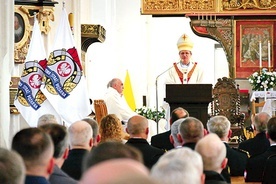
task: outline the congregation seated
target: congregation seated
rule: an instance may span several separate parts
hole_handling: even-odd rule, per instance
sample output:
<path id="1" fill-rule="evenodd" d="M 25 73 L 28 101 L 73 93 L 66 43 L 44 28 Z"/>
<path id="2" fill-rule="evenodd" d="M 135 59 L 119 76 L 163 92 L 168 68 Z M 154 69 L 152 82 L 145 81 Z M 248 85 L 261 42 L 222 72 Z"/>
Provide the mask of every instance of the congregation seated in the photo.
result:
<path id="1" fill-rule="evenodd" d="M 25 181 L 25 176 L 26 172 L 24 163 L 22 158 L 17 152 L 3 148 L 0 147 L 0 183 L 3 184 L 23 184 Z"/>
<path id="2" fill-rule="evenodd" d="M 214 133 L 218 135 L 218 136 L 224 144 L 226 148 L 226 156 L 228 160 L 228 162 L 227 166 L 222 172 L 222 173 L 224 177 L 227 181 L 228 183 L 232 182 L 230 180 L 229 173 L 231 177 L 232 176 L 243 176 L 249 155 L 248 152 L 230 147 L 228 144 L 229 139 L 231 136 L 231 132 L 232 134 L 230 127 L 231 125 L 229 120 L 224 116 L 219 115 L 217 116 L 211 117 L 207 123 L 207 129 L 209 133 Z"/>
<path id="3" fill-rule="evenodd" d="M 114 159 L 127 158 L 135 160 L 142 163 L 143 165 L 143 158 L 142 154 L 139 150 L 134 147 L 115 141 L 107 141 L 102 143 L 101 143 L 96 147 L 91 150 L 85 157 L 83 161 L 83 172 L 84 172 L 95 165 L 101 162 L 108 160 Z"/>
<path id="4" fill-rule="evenodd" d="M 49 134 L 53 142 L 54 146 L 54 155 L 53 153 L 54 160 L 54 164 L 55 164 L 53 172 L 50 176 L 48 181 L 52 184 L 77 184 L 78 182 L 69 176 L 63 171 L 62 172 L 61 167 L 63 164 L 68 155 L 69 149 L 68 138 L 68 134 L 65 126 L 60 125 L 55 123 L 48 123 L 50 124 L 45 124 L 39 127 L 46 133 Z"/>
<path id="5" fill-rule="evenodd" d="M 268 158 L 272 155 L 276 154 L 276 117 L 271 117 L 273 118 L 270 118 L 267 124 L 267 137 L 270 143 L 270 147 L 263 153 L 252 157 L 248 160 L 248 163 L 246 167 L 245 181 L 248 182 L 262 182 L 263 174 L 265 167 L 266 162 Z"/>
<path id="6" fill-rule="evenodd" d="M 240 143 L 238 148 L 244 150 L 248 151 L 251 157 L 252 156 L 257 155 L 262 153 L 266 151 L 270 146 L 269 140 L 266 138 L 266 134 L 267 122 L 269 121 L 270 117 L 270 115 L 265 112 L 261 112 L 257 114 L 256 114 L 254 118 L 253 122 L 255 129 L 256 133 L 255 137 L 247 140 Z"/>
<path id="7" fill-rule="evenodd" d="M 93 145 L 92 130 L 91 126 L 86 122 L 84 121 L 77 121 L 73 123 L 72 123 L 68 129 L 70 149 L 68 157 L 64 162 L 61 168 L 63 171 L 76 180 L 80 180 L 82 173 L 82 162 L 84 157 L 91 149 Z"/>
<path id="8" fill-rule="evenodd" d="M 151 138 L 151 145 L 153 146 L 167 151 L 174 148 L 174 147 L 170 140 L 171 131 L 171 127 L 170 130 L 167 131 L 153 136 Z M 182 108 L 183 107 L 179 107 L 175 109 L 171 112 L 170 126 L 177 120 L 181 118 L 184 118 L 189 116 L 189 115 L 188 111 Z"/>
<path id="9" fill-rule="evenodd" d="M 195 150 L 196 151 L 201 155 L 203 161 L 203 165 L 205 176 L 205 184 L 227 184 L 226 180 L 221 173 L 224 168 L 226 168 L 227 164 L 226 152 L 226 148 L 222 142 L 216 134 L 211 133 L 207 135 L 198 141 L 196 145 Z"/>
<path id="10" fill-rule="evenodd" d="M 170 150 L 160 157 L 158 161 L 151 170 L 150 174 L 152 178 L 163 184 L 171 184 L 175 183 L 188 184 L 194 183 L 195 184 L 204 184 L 205 178 L 203 171 L 203 164 L 201 156 L 197 152 L 192 150 L 186 147 L 184 148 L 174 149 Z"/>
<path id="11" fill-rule="evenodd" d="M 101 136 L 101 140 L 100 143 L 101 143 L 112 140 L 112 141 L 125 142 L 126 142 L 124 135 L 126 135 L 123 130 L 123 128 L 120 119 L 114 114 L 108 114 L 107 116 L 103 117 L 100 123 L 99 128 L 99 132 Z"/>
<path id="12" fill-rule="evenodd" d="M 144 162 L 144 163 L 149 169 L 158 161 L 159 157 L 163 155 L 165 152 L 164 150 L 151 146 L 147 141 L 148 134 L 149 130 L 148 125 L 148 121 L 145 117 L 138 115 L 137 115 L 130 118 L 127 123 L 127 127 L 126 130 L 128 134 L 129 132 L 130 138 L 126 143 L 126 144 L 134 147 L 141 151 L 143 156 Z"/>
<path id="13" fill-rule="evenodd" d="M 25 128 L 16 133 L 12 140 L 11 148 L 19 154 L 23 158 L 24 164 L 26 168 L 26 174 L 25 183 L 28 184 L 34 183 L 45 184 L 49 183 L 48 180 L 53 171 L 54 167 L 54 157 L 53 159 L 54 151 L 54 146 L 50 136 L 40 129 L 38 128 Z"/>

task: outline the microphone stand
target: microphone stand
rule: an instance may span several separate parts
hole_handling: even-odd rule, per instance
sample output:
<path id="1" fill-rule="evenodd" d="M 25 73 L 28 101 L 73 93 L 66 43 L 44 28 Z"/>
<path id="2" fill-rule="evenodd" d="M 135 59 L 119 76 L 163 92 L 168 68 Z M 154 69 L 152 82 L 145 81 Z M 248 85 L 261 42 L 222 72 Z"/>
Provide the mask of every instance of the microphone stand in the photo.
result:
<path id="1" fill-rule="evenodd" d="M 159 127 L 158 112 L 158 81 L 159 77 L 166 73 L 168 71 L 175 66 L 172 66 L 170 67 L 161 73 L 157 76 L 155 81 L 156 89 L 156 116 L 157 130 L 157 135 L 159 132 Z M 177 64 L 180 62 L 176 63 Z"/>

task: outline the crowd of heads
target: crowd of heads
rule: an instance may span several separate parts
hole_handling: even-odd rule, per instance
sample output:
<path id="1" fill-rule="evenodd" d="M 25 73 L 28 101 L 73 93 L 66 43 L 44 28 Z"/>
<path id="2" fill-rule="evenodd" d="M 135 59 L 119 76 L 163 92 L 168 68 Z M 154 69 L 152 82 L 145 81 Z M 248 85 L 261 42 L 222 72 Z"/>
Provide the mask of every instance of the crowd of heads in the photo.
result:
<path id="1" fill-rule="evenodd" d="M 87 151 L 82 161 L 81 170 L 82 176 L 78 179 L 82 184 L 91 183 L 128 183 L 130 179 L 135 183 L 145 182 L 146 183 L 161 183 L 165 184 L 176 183 L 182 184 L 189 183 L 201 184 L 205 182 L 205 171 L 213 171 L 220 173 L 226 168 L 228 163 L 226 147 L 223 141 L 228 139 L 231 135 L 230 122 L 225 116 L 215 116 L 210 118 L 206 124 L 208 135 L 202 122 L 196 118 L 190 117 L 188 112 L 182 108 L 176 108 L 172 113 L 171 134 L 169 138 L 174 147 L 179 149 L 173 149 L 165 152 L 151 168 L 146 167 L 144 161 L 144 157 L 141 151 L 130 145 L 126 144 L 122 141 L 123 135 L 122 123 L 114 114 L 110 114 L 105 117 L 98 123 L 93 118 L 89 117 L 73 123 L 68 127 L 58 124 L 54 117 L 48 114 L 40 118 L 38 122 L 38 127 L 26 128 L 21 130 L 14 135 L 11 146 L 11 150 L 0 148 L 0 170 L 5 170 L 8 172 L 0 172 L 0 183 L 24 183 L 25 175 L 38 175 L 49 179 L 56 165 L 60 168 L 68 156 L 70 149 L 83 149 Z M 276 143 L 276 117 L 271 117 L 266 113 L 259 113 L 254 118 L 253 124 L 258 132 L 266 132 L 271 144 Z M 144 116 L 137 115 L 130 118 L 127 123 L 125 131 L 128 133 L 130 138 L 140 138 L 147 139 L 148 133 L 148 121 Z M 191 142 L 195 143 L 194 150 L 183 145 Z"/>

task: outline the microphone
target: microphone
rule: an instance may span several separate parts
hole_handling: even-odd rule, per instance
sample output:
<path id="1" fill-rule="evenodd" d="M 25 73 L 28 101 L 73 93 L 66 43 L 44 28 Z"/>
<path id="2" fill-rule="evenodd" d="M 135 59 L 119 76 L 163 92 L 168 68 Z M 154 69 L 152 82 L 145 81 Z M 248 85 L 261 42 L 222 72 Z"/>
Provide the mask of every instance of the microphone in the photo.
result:
<path id="1" fill-rule="evenodd" d="M 156 111 L 158 112 L 158 81 L 159 77 L 166 73 L 167 72 L 172 68 L 174 67 L 174 65 L 168 68 L 164 71 L 159 74 L 156 78 L 155 84 L 156 86 Z M 157 129 L 157 135 L 159 132 L 159 128 L 158 130 L 159 125 L 158 114 L 159 113 L 156 113 L 156 117 Z M 179 62 L 177 63 L 175 64 L 177 64 L 181 63 Z"/>

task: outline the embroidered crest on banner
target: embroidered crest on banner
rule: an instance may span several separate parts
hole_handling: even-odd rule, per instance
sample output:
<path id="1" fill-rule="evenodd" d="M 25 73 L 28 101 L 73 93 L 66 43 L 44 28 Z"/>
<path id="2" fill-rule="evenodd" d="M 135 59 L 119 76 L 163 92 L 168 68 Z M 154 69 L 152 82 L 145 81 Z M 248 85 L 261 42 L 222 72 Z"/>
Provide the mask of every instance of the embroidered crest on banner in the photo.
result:
<path id="1" fill-rule="evenodd" d="M 67 98 L 74 89 L 77 86 L 81 79 L 82 75 L 82 69 L 80 61 L 77 52 L 76 48 L 72 48 L 67 50 L 65 49 L 56 50 L 51 53 L 48 60 L 47 64 L 45 64 L 45 75 L 42 80 L 45 85 L 48 92 L 54 95 L 60 95 L 63 99 Z"/>
<path id="2" fill-rule="evenodd" d="M 35 110 L 39 109 L 41 105 L 46 99 L 45 95 L 41 92 L 40 88 L 43 74 L 43 69 L 40 64 L 40 63 L 44 63 L 48 61 L 42 59 L 39 63 L 35 60 L 36 61 L 29 61 L 25 63 L 25 68 L 23 69 L 23 73 L 18 85 L 18 89 L 16 97 L 21 105 L 28 107 L 30 106 Z"/>

